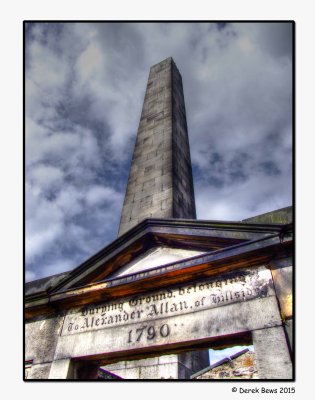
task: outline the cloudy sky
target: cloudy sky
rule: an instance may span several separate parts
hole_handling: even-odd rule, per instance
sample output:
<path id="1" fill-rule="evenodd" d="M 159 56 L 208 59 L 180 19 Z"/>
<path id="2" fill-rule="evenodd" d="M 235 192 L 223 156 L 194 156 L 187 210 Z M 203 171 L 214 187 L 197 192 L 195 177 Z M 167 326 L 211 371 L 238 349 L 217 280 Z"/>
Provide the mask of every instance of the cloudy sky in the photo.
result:
<path id="1" fill-rule="evenodd" d="M 131 158 L 150 66 L 172 56 L 182 74 L 192 158 L 197 212 L 197 219 L 224 220 L 240 220 L 292 204 L 292 130 L 291 119 L 292 97 L 292 36 L 290 23 L 39 23 L 27 23 L 25 33 L 26 45 L 25 49 L 26 151 L 26 281 L 58 273 L 74 268 L 116 238 Z"/>

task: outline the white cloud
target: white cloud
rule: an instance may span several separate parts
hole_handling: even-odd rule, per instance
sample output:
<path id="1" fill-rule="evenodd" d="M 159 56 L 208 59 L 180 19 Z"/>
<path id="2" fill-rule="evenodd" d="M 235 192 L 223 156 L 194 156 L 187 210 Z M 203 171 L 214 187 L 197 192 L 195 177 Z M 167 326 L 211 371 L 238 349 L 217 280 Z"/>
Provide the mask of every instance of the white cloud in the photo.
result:
<path id="1" fill-rule="evenodd" d="M 58 236 L 62 234 L 62 225 L 57 223 L 53 224 L 49 219 L 49 229 L 45 228 L 42 223 L 40 223 L 41 227 L 36 232 L 32 232 L 32 228 L 27 229 L 27 235 L 25 243 L 26 245 L 26 256 L 29 261 L 33 260 L 37 256 L 42 255 Z M 39 225 L 37 220 L 37 226 Z M 48 210 L 49 212 L 49 208 L 47 206 Z"/>
<path id="2" fill-rule="evenodd" d="M 64 218 L 68 219 L 73 217 L 77 215 L 83 211 L 84 204 L 83 203 L 84 195 L 83 191 L 79 190 L 72 186 L 65 186 L 59 193 L 55 200 L 56 205 L 64 214 Z"/>
<path id="3" fill-rule="evenodd" d="M 88 80 L 95 77 L 96 74 L 100 74 L 100 72 L 104 67 L 104 56 L 100 48 L 95 42 L 91 42 L 84 52 L 78 57 L 77 63 L 77 67 L 80 78 L 83 84 Z"/>
<path id="4" fill-rule="evenodd" d="M 116 203 L 117 201 L 121 202 L 122 198 L 122 194 L 117 192 L 111 188 L 110 187 L 98 186 L 92 186 L 88 191 L 85 196 L 85 200 L 86 200 L 88 206 L 93 206 L 103 204 L 105 203 L 110 204 Z"/>
<path id="5" fill-rule="evenodd" d="M 39 42 L 33 42 L 29 49 L 29 62 L 31 63 L 32 77 L 35 84 L 48 91 L 52 91 L 54 92 L 60 90 L 65 84 L 67 76 L 68 71 L 68 67 L 65 61 L 62 57 L 57 57 L 50 49 L 43 45 L 39 44 Z"/>
<path id="6" fill-rule="evenodd" d="M 195 186 L 197 218 L 201 219 L 216 220 L 241 220 L 247 218 L 280 208 L 288 206 L 292 204 L 292 198 L 287 194 L 292 184 L 290 174 L 280 180 L 274 175 L 267 176 L 262 173 L 253 172 L 249 177 L 241 183 L 230 181 L 220 187 L 216 187 L 208 183 L 202 183 L 198 181 Z"/>
<path id="7" fill-rule="evenodd" d="M 63 214 L 53 202 L 47 200 L 43 195 L 41 186 L 33 186 L 27 180 L 26 185 L 26 238 L 25 242 L 26 250 L 26 258 L 28 262 L 34 261 L 36 257 L 41 256 L 49 247 L 58 236 L 62 234 L 63 230 Z"/>
<path id="8" fill-rule="evenodd" d="M 44 189 L 53 187 L 58 186 L 62 184 L 64 174 L 63 171 L 56 167 L 42 164 L 38 164 L 33 167 L 30 173 L 30 178 L 35 184 L 35 185 L 39 186 Z"/>

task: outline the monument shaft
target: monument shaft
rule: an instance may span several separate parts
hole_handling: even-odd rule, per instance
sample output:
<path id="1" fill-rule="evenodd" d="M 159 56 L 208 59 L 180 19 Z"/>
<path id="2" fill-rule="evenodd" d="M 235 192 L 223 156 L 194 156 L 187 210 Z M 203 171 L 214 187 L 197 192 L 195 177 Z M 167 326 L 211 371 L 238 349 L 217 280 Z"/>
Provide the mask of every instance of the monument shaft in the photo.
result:
<path id="1" fill-rule="evenodd" d="M 169 58 L 151 67 L 149 76 L 136 140 L 119 229 L 119 236 L 133 227 L 144 219 L 152 217 L 159 218 L 178 218 L 195 219 L 196 215 L 190 154 L 183 89 L 181 76 L 172 58 Z"/>

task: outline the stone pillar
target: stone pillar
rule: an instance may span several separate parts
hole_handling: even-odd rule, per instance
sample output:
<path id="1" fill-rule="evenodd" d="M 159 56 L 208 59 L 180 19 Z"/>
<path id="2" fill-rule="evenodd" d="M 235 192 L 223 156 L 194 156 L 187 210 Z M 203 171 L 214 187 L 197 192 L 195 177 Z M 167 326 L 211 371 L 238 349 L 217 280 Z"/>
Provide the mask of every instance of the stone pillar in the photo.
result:
<path id="1" fill-rule="evenodd" d="M 196 217 L 191 165 L 183 89 L 181 76 L 172 58 L 169 58 L 151 67 L 146 90 L 143 106 L 125 197 L 120 223 L 119 236 L 147 218 L 182 218 L 195 219 Z"/>
<path id="2" fill-rule="evenodd" d="M 292 379 L 292 364 L 288 347 L 283 327 L 281 326 L 252 331 L 252 336 L 255 354 L 256 352 L 259 379 Z"/>
<path id="3" fill-rule="evenodd" d="M 66 359 L 62 359 L 56 360 L 52 362 L 49 377 L 49 379 L 74 379 L 74 367 L 73 363 L 70 358 Z"/>
<path id="4" fill-rule="evenodd" d="M 25 379 L 30 379 L 28 380 L 37 379 L 48 379 L 51 367 L 51 363 L 47 362 L 49 363 L 43 363 L 31 365 L 25 372 Z"/>

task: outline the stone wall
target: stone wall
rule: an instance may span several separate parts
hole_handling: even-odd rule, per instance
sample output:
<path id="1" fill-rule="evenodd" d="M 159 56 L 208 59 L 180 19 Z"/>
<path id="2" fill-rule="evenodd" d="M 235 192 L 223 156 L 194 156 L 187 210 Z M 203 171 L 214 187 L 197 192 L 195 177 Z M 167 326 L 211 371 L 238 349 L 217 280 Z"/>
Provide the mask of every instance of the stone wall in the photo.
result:
<path id="1" fill-rule="evenodd" d="M 94 303 L 69 309 L 64 315 L 59 314 L 27 321 L 25 343 L 26 343 L 27 379 L 59 379 L 76 378 L 76 362 L 85 363 L 89 360 L 97 366 L 103 359 L 105 368 L 126 379 L 188 379 L 195 372 L 199 371 L 205 367 L 205 352 L 201 351 L 174 355 L 167 355 L 181 346 L 194 345 L 205 347 L 205 339 L 210 347 L 211 340 L 218 340 L 251 331 L 260 379 L 292 379 L 292 365 L 288 349 L 287 340 L 279 308 L 279 299 L 281 295 L 281 281 L 275 288 L 271 270 L 263 266 L 223 274 L 218 277 L 205 278 L 184 284 L 178 284 L 162 289 L 113 300 Z M 146 355 L 147 359 L 124 362 L 106 367 L 106 356 L 113 354 L 111 361 L 119 354 L 119 359 L 131 360 Z M 273 262 L 273 267 L 285 267 L 284 260 Z M 253 373 L 249 370 L 243 373 Z"/>
<path id="2" fill-rule="evenodd" d="M 293 208 L 294 207 L 291 206 L 280 209 L 274 210 L 270 212 L 252 217 L 250 218 L 244 219 L 243 222 L 256 223 L 278 223 L 285 224 L 292 223 L 293 221 Z"/>
<path id="3" fill-rule="evenodd" d="M 62 316 L 57 314 L 57 315 L 44 318 L 39 318 L 26 322 L 25 329 L 25 360 L 30 362 L 27 368 L 27 379 L 48 379 L 52 361 L 53 361 L 57 343 L 62 326 L 64 320 Z"/>
<path id="4" fill-rule="evenodd" d="M 192 357 L 191 357 L 190 352 L 187 356 L 183 355 L 166 355 L 158 357 L 155 357 L 132 361 L 125 361 L 104 366 L 105 369 L 125 379 L 155 379 L 159 380 L 168 379 L 188 379 L 192 373 L 208 364 L 198 364 L 198 368 L 194 370 L 188 367 L 192 367 L 191 362 Z"/>
<path id="5" fill-rule="evenodd" d="M 214 380 L 223 379 L 259 379 L 257 367 L 256 362 L 256 358 L 255 353 L 251 351 L 248 351 L 235 358 L 228 359 L 224 359 L 222 363 L 212 368 L 208 371 L 197 377 L 194 379 L 216 379 Z"/>

